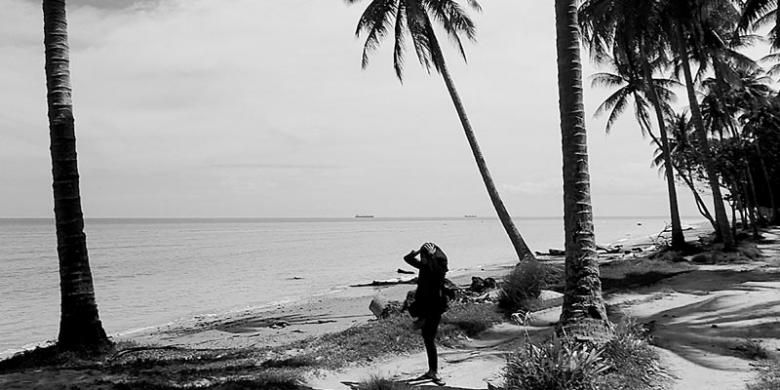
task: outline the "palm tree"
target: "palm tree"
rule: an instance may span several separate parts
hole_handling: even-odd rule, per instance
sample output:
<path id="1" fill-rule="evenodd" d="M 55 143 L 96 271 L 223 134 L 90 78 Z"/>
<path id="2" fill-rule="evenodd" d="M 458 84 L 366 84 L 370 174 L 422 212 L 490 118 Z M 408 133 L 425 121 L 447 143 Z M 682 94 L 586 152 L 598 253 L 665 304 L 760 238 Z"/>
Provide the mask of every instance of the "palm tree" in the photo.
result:
<path id="1" fill-rule="evenodd" d="M 582 88 L 580 49 L 580 30 L 578 25 L 577 0 L 555 0 L 557 48 L 559 104 L 562 138 L 563 166 L 565 243 L 566 248 L 564 301 L 559 326 L 559 332 L 585 339 L 597 339 L 609 337 L 611 328 L 603 302 L 593 227 L 587 147 Z"/>
<path id="2" fill-rule="evenodd" d="M 50 130 L 55 220 L 56 224 L 60 277 L 61 303 L 61 317 L 58 347 L 67 350 L 99 348 L 110 344 L 99 317 L 88 258 L 79 190 L 79 183 L 71 95 L 66 9 L 65 0 L 43 0 L 45 61 L 45 69 L 47 84 L 48 113 Z"/>
<path id="3" fill-rule="evenodd" d="M 606 127 L 608 132 L 617 117 L 630 103 L 629 99 L 633 100 L 637 119 L 643 133 L 647 132 L 653 137 L 648 111 L 651 105 L 654 109 L 661 137 L 662 155 L 666 161 L 666 178 L 670 209 L 672 232 L 671 246 L 675 249 L 683 249 L 685 242 L 680 219 L 674 176 L 665 125 L 665 113 L 670 111 L 669 103 L 675 96 L 668 87 L 675 86 L 675 81 L 653 77 L 654 71 L 665 68 L 668 62 L 665 45 L 655 39 L 661 30 L 646 17 L 657 12 L 657 2 L 653 1 L 587 0 L 580 8 L 579 13 L 585 45 L 590 49 L 591 55 L 597 62 L 613 67 L 616 73 L 602 73 L 594 76 L 593 83 L 594 87 L 598 85 L 619 88 L 596 111 L 596 115 L 611 111 Z"/>
<path id="4" fill-rule="evenodd" d="M 692 136 L 692 125 L 685 112 L 680 113 L 670 112 L 666 119 L 664 129 L 668 129 L 667 140 L 668 147 L 664 148 L 663 143 L 648 129 L 648 133 L 653 140 L 657 147 L 653 163 L 661 171 L 668 175 L 668 166 L 667 161 L 671 161 L 671 166 L 691 191 L 700 214 L 708 220 L 715 230 L 717 225 L 699 192 L 695 185 L 695 179 L 692 171 L 696 161 L 690 140 Z M 664 155 L 668 153 L 668 158 Z"/>
<path id="5" fill-rule="evenodd" d="M 487 191 L 499 218 L 511 241 L 519 260 L 535 260 L 534 256 L 515 226 L 500 196 L 487 166 L 473 130 L 446 64 L 439 41 L 434 31 L 433 20 L 439 23 L 444 30 L 455 43 L 461 55 L 465 58 L 465 53 L 460 35 L 474 41 L 476 31 L 474 23 L 459 4 L 453 0 L 371 0 L 358 22 L 356 35 L 366 34 L 362 63 L 363 68 L 367 68 L 369 54 L 378 47 L 392 27 L 394 34 L 394 68 L 397 76 L 402 82 L 406 37 L 410 36 L 420 64 L 429 72 L 433 69 L 440 73 L 443 78 L 458 115 Z M 478 11 L 481 6 L 474 0 L 468 0 L 468 4 Z M 351 4 L 356 3 L 361 0 L 345 0 Z"/>
<path id="6" fill-rule="evenodd" d="M 692 57 L 701 64 L 706 63 L 706 56 L 708 52 L 702 46 L 704 31 L 702 20 L 712 14 L 718 2 L 705 2 L 701 0 L 666 0 L 666 6 L 663 10 L 658 20 L 663 23 L 668 38 L 679 62 L 679 67 L 683 73 L 692 119 L 699 144 L 699 148 L 714 202 L 715 217 L 718 227 L 715 232 L 723 242 L 726 249 L 734 248 L 734 238 L 731 232 L 720 188 L 719 179 L 717 175 L 700 108 L 696 95 L 694 78 L 691 69 L 690 61 Z"/>

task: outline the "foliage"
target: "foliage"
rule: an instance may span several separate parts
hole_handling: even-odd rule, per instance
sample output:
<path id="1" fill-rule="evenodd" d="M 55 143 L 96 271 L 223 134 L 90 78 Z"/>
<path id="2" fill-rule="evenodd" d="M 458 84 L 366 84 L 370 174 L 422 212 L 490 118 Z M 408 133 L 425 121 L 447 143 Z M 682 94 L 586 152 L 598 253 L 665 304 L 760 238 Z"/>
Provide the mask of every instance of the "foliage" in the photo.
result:
<path id="1" fill-rule="evenodd" d="M 649 334 L 643 326 L 630 317 L 626 317 L 615 326 L 615 337 L 605 344 L 603 356 L 611 367 L 602 380 L 602 388 L 617 390 L 629 390 L 651 388 L 657 379 L 657 374 L 660 370 L 658 364 L 659 356 L 648 343 Z"/>
<path id="2" fill-rule="evenodd" d="M 746 358 L 753 360 L 768 359 L 770 356 L 768 351 L 759 340 L 747 339 L 740 342 L 732 348 L 735 351 Z"/>
<path id="3" fill-rule="evenodd" d="M 546 266 L 536 261 L 527 261 L 517 264 L 509 274 L 505 277 L 501 287 L 501 291 L 498 303 L 499 308 L 506 312 L 511 313 L 519 311 L 528 311 L 531 307 L 531 302 L 539 296 L 541 292 L 547 285 L 546 275 L 549 273 Z"/>
<path id="4" fill-rule="evenodd" d="M 503 319 L 503 315 L 499 313 L 495 304 L 487 303 L 462 303 L 453 305 L 443 318 L 442 323 L 439 328 L 438 336 L 441 342 L 452 345 L 453 341 L 463 336 L 472 337 L 486 330 L 495 324 L 500 323 Z"/>
<path id="5" fill-rule="evenodd" d="M 528 343 L 517 353 L 509 356 L 505 373 L 505 389 L 543 390 L 595 389 L 608 390 L 639 390 L 652 388 L 658 384 L 659 358 L 657 354 L 648 343 L 648 333 L 644 327 L 631 318 L 625 318 L 615 326 L 614 338 L 597 347 L 587 343 L 579 343 L 570 339 L 557 337 L 539 344 Z"/>
<path id="6" fill-rule="evenodd" d="M 368 380 L 360 383 L 359 389 L 364 390 L 409 390 L 413 388 L 410 385 L 393 381 L 388 379 L 377 376 L 373 376 Z"/>
<path id="7" fill-rule="evenodd" d="M 547 390 L 598 390 L 598 380 L 610 367 L 602 355 L 602 349 L 583 343 L 578 343 L 569 339 L 557 337 L 539 344 L 527 343 L 519 352 L 509 356 L 505 370 L 505 388 L 510 389 Z"/>

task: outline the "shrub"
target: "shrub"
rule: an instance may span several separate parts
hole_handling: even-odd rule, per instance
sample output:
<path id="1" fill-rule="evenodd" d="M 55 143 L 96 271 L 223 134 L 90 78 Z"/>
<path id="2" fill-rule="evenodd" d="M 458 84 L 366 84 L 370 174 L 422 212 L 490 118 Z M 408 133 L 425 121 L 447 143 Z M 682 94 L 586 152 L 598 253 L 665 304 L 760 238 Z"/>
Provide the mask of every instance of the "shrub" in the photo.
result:
<path id="1" fill-rule="evenodd" d="M 528 311 L 530 308 L 530 302 L 535 299 L 540 295 L 542 289 L 546 287 L 546 270 L 545 266 L 535 261 L 526 261 L 519 264 L 505 277 L 501 287 L 501 292 L 498 303 L 499 307 L 506 312 L 511 313 L 519 311 Z"/>
<path id="2" fill-rule="evenodd" d="M 602 350 L 584 343 L 577 343 L 571 340 L 562 338 L 555 338 L 539 345 L 529 343 L 517 353 L 509 356 L 505 370 L 505 388 L 510 389 L 541 390 L 598 390 L 598 377 L 610 368 L 602 356 Z"/>
<path id="3" fill-rule="evenodd" d="M 758 340 L 747 339 L 730 348 L 746 358 L 753 360 L 765 359 L 769 359 L 769 353 L 765 347 Z"/>
<path id="4" fill-rule="evenodd" d="M 368 381 L 363 382 L 359 384 L 358 388 L 362 390 L 409 390 L 413 387 L 403 383 L 394 382 L 388 379 L 376 376 L 372 376 Z"/>
<path id="5" fill-rule="evenodd" d="M 615 326 L 615 336 L 603 346 L 603 357 L 612 368 L 606 372 L 602 381 L 602 388 L 618 390 L 616 389 L 634 390 L 646 388 L 651 388 L 659 370 L 657 353 L 652 349 L 648 342 L 648 335 L 646 329 L 632 318 L 626 316 Z"/>

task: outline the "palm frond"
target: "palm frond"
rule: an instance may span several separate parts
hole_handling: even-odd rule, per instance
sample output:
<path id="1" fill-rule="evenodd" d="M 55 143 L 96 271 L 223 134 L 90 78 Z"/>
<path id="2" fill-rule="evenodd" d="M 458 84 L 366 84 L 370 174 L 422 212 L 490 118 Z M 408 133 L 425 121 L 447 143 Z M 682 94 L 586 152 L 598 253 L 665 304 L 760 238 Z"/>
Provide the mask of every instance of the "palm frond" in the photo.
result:
<path id="1" fill-rule="evenodd" d="M 602 72 L 591 75 L 591 88 L 603 87 L 607 88 L 622 87 L 627 83 L 623 78 L 618 75 L 610 73 Z"/>
<path id="2" fill-rule="evenodd" d="M 359 20 L 355 34 L 359 38 L 364 32 L 367 36 L 364 46 L 362 61 L 362 67 L 366 69 L 370 53 L 378 47 L 392 25 L 392 19 L 395 17 L 397 9 L 397 0 L 373 0 L 367 7 Z"/>
<path id="3" fill-rule="evenodd" d="M 742 15 L 738 24 L 738 28 L 742 31 L 747 31 L 752 25 L 755 30 L 756 21 L 760 19 L 771 10 L 774 5 L 775 10 L 777 6 L 777 0 L 745 0 L 743 6 Z"/>
<path id="4" fill-rule="evenodd" d="M 431 67 L 437 65 L 433 60 L 431 42 L 428 32 L 427 25 L 428 17 L 420 2 L 415 0 L 400 0 L 405 4 L 406 20 L 406 24 L 411 36 L 412 41 L 415 48 L 416 54 L 421 65 L 430 73 Z"/>
<path id="5" fill-rule="evenodd" d="M 399 81 L 403 82 L 403 76 L 404 56 L 405 46 L 404 39 L 406 31 L 406 25 L 405 23 L 406 19 L 405 2 L 399 2 L 396 17 L 395 34 L 394 57 L 394 68 Z"/>
<path id="6" fill-rule="evenodd" d="M 608 134 L 621 114 L 625 111 L 628 106 L 628 90 L 622 89 L 617 92 L 621 92 L 621 98 L 616 100 L 611 112 L 607 120 L 605 130 Z"/>
<path id="7" fill-rule="evenodd" d="M 441 24 L 448 35 L 456 45 L 464 60 L 466 60 L 466 55 L 460 37 L 461 32 L 470 40 L 476 41 L 476 28 L 473 22 L 458 3 L 452 0 L 423 0 L 423 5 L 432 15 L 435 20 Z"/>

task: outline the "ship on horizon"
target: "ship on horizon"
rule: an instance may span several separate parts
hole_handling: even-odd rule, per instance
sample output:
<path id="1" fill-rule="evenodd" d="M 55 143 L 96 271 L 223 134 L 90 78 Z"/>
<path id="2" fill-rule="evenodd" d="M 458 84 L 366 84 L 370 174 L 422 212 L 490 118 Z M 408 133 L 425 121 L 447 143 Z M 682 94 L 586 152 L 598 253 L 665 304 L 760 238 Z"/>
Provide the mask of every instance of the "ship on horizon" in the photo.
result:
<path id="1" fill-rule="evenodd" d="M 374 215 L 364 215 L 359 214 L 355 215 L 355 218 L 374 218 Z"/>

